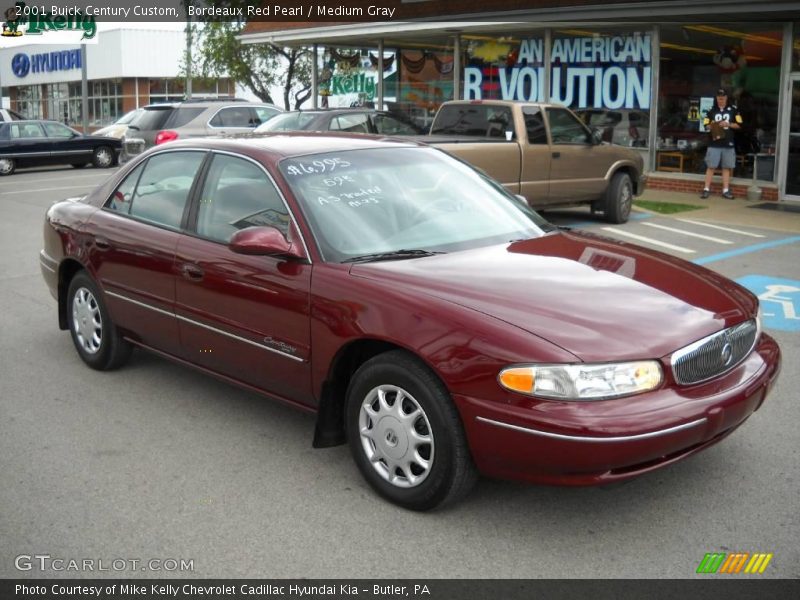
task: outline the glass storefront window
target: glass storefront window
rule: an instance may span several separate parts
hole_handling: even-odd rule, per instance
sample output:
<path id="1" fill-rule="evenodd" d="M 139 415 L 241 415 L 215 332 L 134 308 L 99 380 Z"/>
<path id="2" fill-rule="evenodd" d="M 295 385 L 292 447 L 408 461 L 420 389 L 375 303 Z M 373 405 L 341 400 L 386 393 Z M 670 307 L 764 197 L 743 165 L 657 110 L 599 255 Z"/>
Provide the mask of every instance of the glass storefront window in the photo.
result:
<path id="1" fill-rule="evenodd" d="M 319 82 L 320 107 L 376 106 L 378 99 L 379 62 L 377 50 L 370 50 L 351 48 L 332 47 L 326 49 L 321 59 Z M 384 103 L 391 109 L 397 110 L 396 102 L 397 98 L 396 56 L 394 51 L 384 51 L 383 59 Z"/>
<path id="2" fill-rule="evenodd" d="M 478 35 L 462 35 L 462 45 L 465 49 L 465 65 L 462 77 L 462 88 L 460 97 L 464 99 L 490 99 L 519 100 L 537 102 L 544 101 L 544 56 L 543 37 L 538 33 L 525 33 L 496 38 Z"/>
<path id="3" fill-rule="evenodd" d="M 743 120 L 742 129 L 735 131 L 736 166 L 733 176 L 752 179 L 754 155 L 758 155 L 758 180 L 772 181 L 774 177 L 781 55 L 783 34 L 781 24 L 734 24 L 665 26 L 661 28 L 658 130 L 656 170 L 695 173 L 705 173 L 704 157 L 710 138 L 703 126 L 703 115 L 713 106 L 717 89 L 723 86 L 728 92 L 728 100 L 736 104 Z"/>
<path id="4" fill-rule="evenodd" d="M 556 29 L 552 30 L 551 60 L 551 102 L 569 107 L 590 127 L 599 131 L 603 141 L 648 151 L 648 144 L 652 81 L 652 44 L 650 31 L 632 28 L 615 28 L 611 30 Z"/>
<path id="5" fill-rule="evenodd" d="M 453 49 L 451 41 L 444 41 L 441 45 L 433 43 L 427 48 L 411 49 L 403 49 L 398 51 L 396 98 L 398 110 L 404 113 L 418 126 L 424 129 L 429 128 L 437 110 L 443 102 L 454 99 L 453 73 L 454 63 Z"/>

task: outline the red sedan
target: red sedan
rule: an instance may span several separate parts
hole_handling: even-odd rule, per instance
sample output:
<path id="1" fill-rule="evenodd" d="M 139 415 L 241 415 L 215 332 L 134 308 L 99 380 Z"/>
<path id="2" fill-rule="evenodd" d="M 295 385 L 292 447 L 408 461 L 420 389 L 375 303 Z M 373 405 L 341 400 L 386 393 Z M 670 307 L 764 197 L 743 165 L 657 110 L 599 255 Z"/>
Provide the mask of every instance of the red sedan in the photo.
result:
<path id="1" fill-rule="evenodd" d="M 726 437 L 760 407 L 779 371 L 780 351 L 774 340 L 760 329 L 757 298 L 737 284 L 713 272 L 665 254 L 587 234 L 559 231 L 489 178 L 439 150 L 407 142 L 326 134 L 290 134 L 259 138 L 190 140 L 157 147 L 129 164 L 88 196 L 61 201 L 48 210 L 40 261 L 44 277 L 57 301 L 59 327 L 69 330 L 80 358 L 93 369 L 121 367 L 136 345 L 316 414 L 315 447 L 349 442 L 361 474 L 381 495 L 403 506 L 423 511 L 465 495 L 479 474 L 558 484 L 597 484 L 633 477 L 682 459 Z"/>

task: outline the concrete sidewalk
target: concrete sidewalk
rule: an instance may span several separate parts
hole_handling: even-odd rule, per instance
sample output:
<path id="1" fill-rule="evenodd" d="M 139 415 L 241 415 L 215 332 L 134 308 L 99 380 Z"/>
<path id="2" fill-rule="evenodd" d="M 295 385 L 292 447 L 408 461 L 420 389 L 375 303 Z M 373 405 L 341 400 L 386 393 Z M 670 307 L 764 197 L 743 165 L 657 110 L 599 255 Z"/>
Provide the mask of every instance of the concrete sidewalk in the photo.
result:
<path id="1" fill-rule="evenodd" d="M 695 205 L 704 208 L 661 216 L 670 216 L 716 222 L 733 225 L 740 225 L 796 233 L 800 233 L 800 212 L 791 212 L 782 209 L 789 206 L 797 206 L 800 210 L 800 203 L 768 203 L 776 205 L 776 210 L 753 208 L 757 204 L 768 204 L 764 202 L 750 202 L 743 198 L 737 198 L 733 200 L 727 200 L 718 195 L 713 195 L 707 199 L 702 199 L 697 195 L 671 191 L 646 189 L 644 193 L 635 200 L 647 200 L 657 202 L 668 202 Z M 634 210 L 643 211 L 644 209 L 634 206 Z"/>

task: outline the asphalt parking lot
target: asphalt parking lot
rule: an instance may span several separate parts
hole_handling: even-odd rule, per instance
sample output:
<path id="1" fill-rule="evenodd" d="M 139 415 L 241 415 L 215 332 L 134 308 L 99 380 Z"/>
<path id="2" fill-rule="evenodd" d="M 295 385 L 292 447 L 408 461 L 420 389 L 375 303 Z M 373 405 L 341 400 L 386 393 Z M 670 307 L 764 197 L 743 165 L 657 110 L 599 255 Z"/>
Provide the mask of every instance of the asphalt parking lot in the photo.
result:
<path id="1" fill-rule="evenodd" d="M 800 427 L 800 404 L 794 391 L 800 386 L 800 331 L 791 328 L 800 309 L 800 295 L 768 287 L 800 281 L 800 215 L 788 215 L 798 223 L 797 232 L 705 221 L 700 217 L 676 215 L 696 223 L 638 213 L 629 224 L 611 227 L 580 210 L 552 215 L 553 220 L 658 249 L 695 261 L 763 291 L 767 330 L 780 342 L 784 355 L 784 371 L 766 404 L 730 438 L 697 456 L 628 483 L 596 488 L 556 488 L 483 480 L 465 502 L 431 514 L 410 513 L 378 499 L 360 477 L 346 447 L 312 450 L 314 418 L 139 350 L 123 370 L 101 374 L 83 366 L 67 333 L 58 330 L 54 303 L 40 276 L 38 260 L 44 211 L 54 200 L 86 191 L 111 173 L 100 170 L 53 169 L 22 172 L 0 180 L 0 301 L 2 306 L 0 363 L 0 577 L 114 576 L 119 577 L 522 578 L 692 578 L 706 552 L 768 552 L 774 557 L 762 577 L 800 578 Z M 17 556 L 38 554 L 65 559 L 192 560 L 193 571 L 139 570 L 79 573 L 14 567 Z"/>

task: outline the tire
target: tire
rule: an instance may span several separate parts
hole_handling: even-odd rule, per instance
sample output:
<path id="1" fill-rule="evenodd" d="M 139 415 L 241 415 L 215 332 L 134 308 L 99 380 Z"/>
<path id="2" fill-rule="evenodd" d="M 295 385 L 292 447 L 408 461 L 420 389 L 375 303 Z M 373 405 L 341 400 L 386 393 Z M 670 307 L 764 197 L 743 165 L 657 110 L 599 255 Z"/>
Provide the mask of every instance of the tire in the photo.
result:
<path id="1" fill-rule="evenodd" d="M 133 347 L 120 336 L 106 309 L 102 296 L 94 282 L 84 270 L 74 276 L 68 288 L 66 309 L 68 326 L 73 342 L 80 357 L 89 367 L 99 370 L 111 370 L 122 366 L 130 356 Z"/>
<path id="2" fill-rule="evenodd" d="M 16 163 L 14 159 L 8 158 L 0 159 L 0 176 L 5 176 L 13 174 L 16 168 Z"/>
<path id="3" fill-rule="evenodd" d="M 112 148 L 108 146 L 99 146 L 94 151 L 92 161 L 93 165 L 97 168 L 108 168 L 113 166 L 115 162 L 115 154 Z"/>
<path id="4" fill-rule="evenodd" d="M 472 461 L 459 415 L 444 384 L 420 361 L 403 351 L 392 351 L 377 356 L 364 363 L 353 376 L 347 391 L 345 414 L 347 438 L 356 464 L 367 482 L 382 496 L 392 502 L 408 509 L 423 511 L 454 502 L 466 495 L 477 480 L 477 471 Z"/>
<path id="5" fill-rule="evenodd" d="M 85 167 L 89 164 L 87 163 L 74 163 L 71 165 L 73 168 L 80 169 Z"/>
<path id="6" fill-rule="evenodd" d="M 604 212 L 606 221 L 616 224 L 624 223 L 628 221 L 631 210 L 633 198 L 633 186 L 630 177 L 627 173 L 616 173 L 612 179 L 606 193 L 605 210 Z"/>

